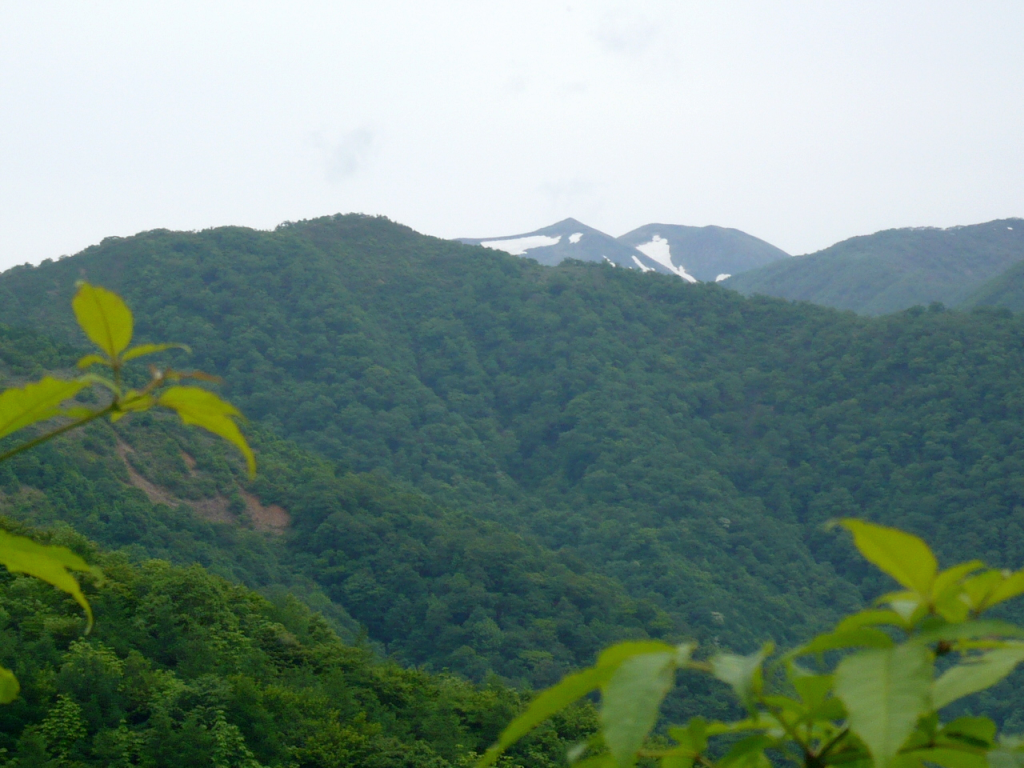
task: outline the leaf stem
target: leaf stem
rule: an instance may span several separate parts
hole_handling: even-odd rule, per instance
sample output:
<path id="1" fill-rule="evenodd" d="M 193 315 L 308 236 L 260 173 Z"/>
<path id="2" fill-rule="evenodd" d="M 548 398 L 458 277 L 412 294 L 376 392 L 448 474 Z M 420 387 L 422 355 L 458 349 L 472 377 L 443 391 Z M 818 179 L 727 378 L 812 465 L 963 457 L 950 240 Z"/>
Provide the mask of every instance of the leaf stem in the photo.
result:
<path id="1" fill-rule="evenodd" d="M 0 463 L 22 452 L 32 448 L 71 430 L 86 424 L 113 411 L 116 405 L 116 401 L 102 409 L 78 420 L 70 422 L 50 432 L 46 433 L 0 455 Z"/>

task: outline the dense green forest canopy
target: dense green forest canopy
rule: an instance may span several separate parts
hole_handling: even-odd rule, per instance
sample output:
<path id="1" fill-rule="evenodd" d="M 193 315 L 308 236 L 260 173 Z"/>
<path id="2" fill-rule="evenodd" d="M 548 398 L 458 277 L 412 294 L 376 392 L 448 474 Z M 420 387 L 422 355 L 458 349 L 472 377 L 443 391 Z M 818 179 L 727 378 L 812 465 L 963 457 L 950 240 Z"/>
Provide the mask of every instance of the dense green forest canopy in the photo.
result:
<path id="1" fill-rule="evenodd" d="M 125 556 L 104 554 L 75 533 L 65 530 L 44 539 L 68 546 L 102 568 L 106 582 L 85 584 L 97 618 L 95 633 L 84 639 L 72 602 L 36 579 L 4 572 L 0 580 L 0 654 L 18 659 L 14 668 L 22 684 L 22 695 L 12 704 L 0 708 L 0 762 L 12 766 L 238 766 L 342 766 L 430 768 L 465 765 L 492 742 L 507 720 L 522 708 L 522 695 L 494 681 L 482 688 L 450 675 L 433 675 L 380 661 L 368 648 L 343 644 L 322 618 L 287 594 L 272 602 L 194 566 L 182 569 L 154 559 L 133 567 Z M 513 766 L 559 766 L 566 748 L 594 728 L 593 711 L 586 704 L 560 717 L 512 760 Z"/>
<path id="2" fill-rule="evenodd" d="M 250 486 L 214 446 L 191 445 L 157 421 L 128 427 L 120 439 L 137 450 L 122 461 L 114 434 L 95 434 L 79 459 L 64 453 L 85 484 L 122 473 L 113 487 L 140 510 L 135 528 L 111 526 L 78 490 L 58 502 L 30 467 L 12 467 L 20 494 L 43 488 L 52 519 L 65 519 L 105 545 L 141 547 L 146 555 L 207 542 L 196 550 L 210 566 L 255 586 L 296 585 L 310 601 L 329 601 L 336 627 L 366 626 L 372 641 L 405 662 L 452 669 L 480 680 L 492 669 L 509 681 L 543 685 L 568 668 L 590 662 L 597 647 L 623 637 L 695 637 L 708 646 L 751 650 L 767 637 L 791 645 L 886 588 L 821 523 L 835 516 L 865 517 L 912 530 L 928 539 L 948 562 L 976 555 L 999 567 L 1024 563 L 1022 460 L 1022 321 L 1003 311 L 948 312 L 937 306 L 871 319 L 803 304 L 742 296 L 716 285 L 687 285 L 675 278 L 574 262 L 550 268 L 489 250 L 428 238 L 382 219 L 347 215 L 282 226 L 272 233 L 230 227 L 197 233 L 156 232 L 107 241 L 74 257 L 0 275 L 0 319 L 13 327 L 33 326 L 75 344 L 66 302 L 79 275 L 122 292 L 140 317 L 138 336 L 185 341 L 198 351 L 190 364 L 225 375 L 227 396 L 258 424 L 253 441 L 267 470 Z M 223 525 L 213 537 L 185 506 L 156 505 L 127 483 L 125 464 L 179 501 L 203 497 L 189 486 L 203 481 L 243 518 L 247 493 L 287 511 L 292 522 L 278 537 Z M 178 479 L 154 474 L 176 455 Z M 195 478 L 179 456 L 183 450 L 198 463 Z"/>

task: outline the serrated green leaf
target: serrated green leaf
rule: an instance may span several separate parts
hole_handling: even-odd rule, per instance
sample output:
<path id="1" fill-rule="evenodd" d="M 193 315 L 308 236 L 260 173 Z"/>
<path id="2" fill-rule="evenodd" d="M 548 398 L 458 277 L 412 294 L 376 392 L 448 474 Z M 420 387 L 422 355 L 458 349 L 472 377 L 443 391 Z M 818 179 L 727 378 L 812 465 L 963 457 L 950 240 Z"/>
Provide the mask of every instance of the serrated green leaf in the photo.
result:
<path id="1" fill-rule="evenodd" d="M 255 456 L 234 420 L 241 417 L 241 413 L 232 405 L 223 400 L 212 392 L 197 387 L 175 386 L 167 389 L 160 395 L 158 401 L 159 405 L 175 410 L 184 423 L 199 426 L 227 440 L 240 449 L 246 459 L 250 476 L 254 476 L 256 469 Z"/>
<path id="2" fill-rule="evenodd" d="M 86 632 L 91 630 L 93 619 L 91 608 L 71 570 L 85 572 L 101 577 L 99 570 L 90 566 L 81 558 L 65 547 L 39 544 L 27 538 L 0 531 L 0 561 L 9 571 L 24 573 L 38 578 L 71 595 L 85 611 L 87 618 Z"/>
<path id="3" fill-rule="evenodd" d="M 93 286 L 83 281 L 78 284 L 78 290 L 72 301 L 72 306 L 78 323 L 89 339 L 111 358 L 116 358 L 130 343 L 133 333 L 133 317 L 131 312 L 118 295 L 99 286 Z"/>
<path id="4" fill-rule="evenodd" d="M 73 397 L 88 384 L 82 380 L 62 381 L 49 376 L 20 388 L 7 389 L 0 396 L 0 438 L 32 424 L 59 415 L 61 403 Z"/>
<path id="5" fill-rule="evenodd" d="M 567 676 L 558 683 L 542 692 L 532 701 L 526 711 L 510 723 L 502 733 L 497 742 L 485 752 L 477 762 L 477 768 L 485 768 L 493 764 L 503 751 L 551 716 L 591 692 L 596 690 L 611 673 L 609 668 L 602 669 L 594 667 Z"/>
<path id="6" fill-rule="evenodd" d="M 662 701 L 673 684 L 677 667 L 674 649 L 668 652 L 647 653 L 633 656 L 622 661 L 608 680 L 601 685 L 602 698 L 599 716 L 605 743 L 619 768 L 628 768 L 636 762 L 636 754 L 656 722 Z"/>
<path id="7" fill-rule="evenodd" d="M 742 703 L 749 708 L 753 708 L 755 695 L 761 692 L 762 676 L 761 666 L 763 661 L 771 652 L 771 645 L 766 645 L 759 651 L 753 654 L 745 656 L 725 653 L 717 655 L 711 659 L 712 674 L 720 680 L 730 685 Z"/>
<path id="8" fill-rule="evenodd" d="M 865 744 L 875 760 L 876 768 L 889 768 L 900 748 L 913 731 L 919 716 L 929 710 L 933 664 L 929 650 L 922 645 L 904 645 L 892 648 L 867 650 L 846 657 L 838 665 L 835 672 L 835 692 L 848 711 L 850 728 Z"/>
<path id="9" fill-rule="evenodd" d="M 933 684 L 932 693 L 933 706 L 937 710 L 962 697 L 987 689 L 1007 676 L 1024 658 L 1024 644 L 1016 644 L 990 651 L 972 659 L 966 660 L 944 672 Z"/>
<path id="10" fill-rule="evenodd" d="M 158 344 L 145 344 L 137 346 L 127 350 L 121 358 L 123 362 L 127 362 L 133 359 L 171 349 L 180 349 L 185 351 L 191 353 L 191 349 L 187 345 L 178 343 L 160 343 Z"/>
<path id="11" fill-rule="evenodd" d="M 0 704 L 7 704 L 12 702 L 18 695 L 20 691 L 20 685 L 15 675 L 9 670 L 0 665 Z"/>
<path id="12" fill-rule="evenodd" d="M 938 568 L 937 560 L 926 543 L 914 535 L 892 528 L 854 519 L 843 519 L 838 522 L 853 534 L 856 547 L 866 559 L 908 589 L 926 599 L 930 599 Z"/>

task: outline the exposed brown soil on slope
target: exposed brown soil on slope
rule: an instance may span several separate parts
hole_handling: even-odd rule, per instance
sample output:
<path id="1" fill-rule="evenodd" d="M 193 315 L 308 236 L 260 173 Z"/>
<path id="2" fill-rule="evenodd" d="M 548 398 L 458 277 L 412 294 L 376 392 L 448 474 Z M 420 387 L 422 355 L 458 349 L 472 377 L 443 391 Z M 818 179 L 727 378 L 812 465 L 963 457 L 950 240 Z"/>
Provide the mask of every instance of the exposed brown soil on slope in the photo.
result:
<path id="1" fill-rule="evenodd" d="M 127 456 L 135 451 L 131 446 L 119 439 L 116 445 L 116 450 L 127 470 L 130 484 L 142 491 L 153 504 L 163 504 L 173 507 L 184 505 L 189 507 L 201 518 L 210 522 L 232 524 L 239 524 L 239 517 L 231 512 L 229 500 L 221 495 L 205 499 L 195 500 L 186 500 L 180 499 L 170 492 L 146 479 L 133 466 Z M 264 506 L 256 496 L 244 490 L 239 490 L 246 506 L 246 516 L 256 530 L 278 534 L 284 533 L 291 521 L 290 516 L 286 510 L 277 505 Z M 182 457 L 191 472 L 197 466 L 194 458 L 183 452 Z"/>

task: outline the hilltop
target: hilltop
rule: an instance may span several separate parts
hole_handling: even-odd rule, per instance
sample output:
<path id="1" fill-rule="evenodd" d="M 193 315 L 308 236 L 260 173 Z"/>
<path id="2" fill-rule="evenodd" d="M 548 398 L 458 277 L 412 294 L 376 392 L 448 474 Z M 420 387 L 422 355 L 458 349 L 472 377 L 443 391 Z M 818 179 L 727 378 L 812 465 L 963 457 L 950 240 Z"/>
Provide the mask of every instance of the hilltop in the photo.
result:
<path id="1" fill-rule="evenodd" d="M 197 352 L 191 364 L 225 375 L 226 393 L 258 425 L 256 446 L 269 471 L 255 486 L 238 485 L 239 515 L 247 509 L 244 491 L 290 515 L 278 564 L 291 570 L 369 631 L 371 639 L 406 662 L 448 666 L 477 680 L 495 670 L 510 680 L 541 684 L 583 662 L 611 639 L 625 637 L 699 638 L 704 646 L 754 650 L 764 639 L 795 643 L 886 586 L 857 560 L 846 542 L 821 528 L 829 518 L 851 515 L 882 521 L 921 533 L 946 559 L 976 556 L 1001 567 L 1024 563 L 1024 528 L 1017 519 L 1024 376 L 1020 320 L 1003 313 L 912 310 L 875 319 L 767 298 L 745 298 L 716 284 L 691 284 L 669 275 L 569 260 L 553 268 L 491 249 L 425 237 L 382 218 L 341 216 L 283 225 L 271 233 L 226 227 L 197 233 L 157 231 L 106 241 L 70 258 L 0 274 L 0 320 L 44 330 L 66 344 L 77 343 L 67 302 L 80 275 L 124 293 L 139 318 L 137 336 L 188 342 Z M 676 706 L 714 708 L 715 694 L 707 690 Z M 19 483 L 39 489 L 31 466 Z"/>
<path id="2" fill-rule="evenodd" d="M 724 284 L 746 295 L 760 294 L 815 303 L 869 315 L 883 314 L 937 301 L 953 307 L 967 301 L 984 283 L 1024 259 L 1024 219 L 1004 219 L 981 224 L 944 229 L 932 228 L 894 229 L 848 239 L 816 253 L 775 262 L 730 278 Z"/>

